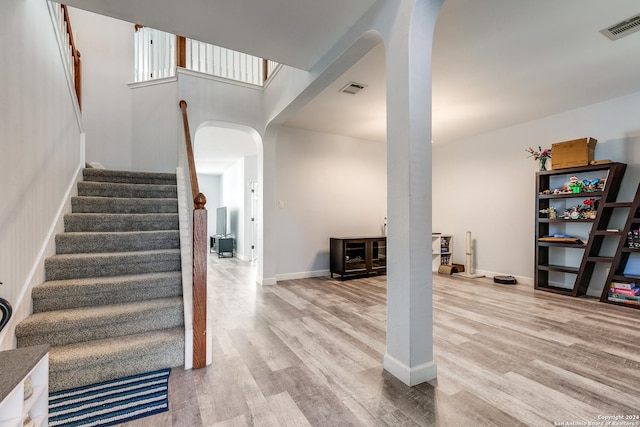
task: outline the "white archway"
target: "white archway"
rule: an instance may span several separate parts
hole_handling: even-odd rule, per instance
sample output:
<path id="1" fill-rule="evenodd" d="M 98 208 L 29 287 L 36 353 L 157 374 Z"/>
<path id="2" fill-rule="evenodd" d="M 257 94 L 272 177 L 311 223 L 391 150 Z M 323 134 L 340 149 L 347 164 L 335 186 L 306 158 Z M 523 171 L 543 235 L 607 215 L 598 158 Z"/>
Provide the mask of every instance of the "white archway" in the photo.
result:
<path id="1" fill-rule="evenodd" d="M 258 172 L 258 153 L 262 143 L 262 139 L 256 130 L 248 126 L 229 122 L 209 120 L 198 125 L 194 134 L 194 154 L 201 190 L 207 198 L 209 236 L 217 234 L 215 209 L 222 206 L 227 207 L 227 225 L 225 233 L 234 238 L 234 253 L 240 259 L 250 261 L 254 259 L 261 241 L 253 231 L 260 218 L 252 215 L 251 204 L 253 200 L 251 189 L 260 183 Z"/>

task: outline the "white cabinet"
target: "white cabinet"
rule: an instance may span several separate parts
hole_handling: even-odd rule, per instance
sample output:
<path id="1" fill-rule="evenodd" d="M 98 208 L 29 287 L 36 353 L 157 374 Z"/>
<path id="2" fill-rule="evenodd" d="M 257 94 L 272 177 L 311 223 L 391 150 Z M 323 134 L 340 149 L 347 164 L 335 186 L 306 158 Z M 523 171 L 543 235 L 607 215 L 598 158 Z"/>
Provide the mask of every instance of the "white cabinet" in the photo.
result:
<path id="1" fill-rule="evenodd" d="M 439 233 L 432 233 L 432 271 L 437 272 L 440 265 L 452 265 L 452 236 Z"/>
<path id="2" fill-rule="evenodd" d="M 33 420 L 34 427 L 43 427 L 48 425 L 48 357 L 49 345 L 40 345 L 0 352 L 0 365 L 2 369 L 0 373 L 0 427 L 21 427 L 27 415 Z M 33 388 L 33 393 L 25 400 L 25 383 L 29 378 Z"/>

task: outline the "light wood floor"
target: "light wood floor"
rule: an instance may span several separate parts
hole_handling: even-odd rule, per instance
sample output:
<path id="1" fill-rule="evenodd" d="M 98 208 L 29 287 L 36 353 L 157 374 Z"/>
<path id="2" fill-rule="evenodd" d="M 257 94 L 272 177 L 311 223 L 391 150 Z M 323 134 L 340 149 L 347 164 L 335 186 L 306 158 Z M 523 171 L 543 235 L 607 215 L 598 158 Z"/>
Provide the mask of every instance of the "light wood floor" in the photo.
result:
<path id="1" fill-rule="evenodd" d="M 234 258 L 222 259 L 212 256 L 209 261 L 210 301 L 214 324 L 213 365 L 201 370 L 188 371 L 173 369 L 170 379 L 170 412 L 125 424 L 129 426 L 388 426 L 551 426 L 569 422 L 606 423 L 605 416 L 640 416 L 640 310 L 536 291 L 526 285 L 509 286 L 493 284 L 489 279 L 468 280 L 434 275 L 434 345 L 438 374 L 436 382 L 409 388 L 385 372 L 381 365 L 385 351 L 385 277 L 342 281 L 325 278 L 286 281 L 274 286 L 256 287 L 253 267 Z M 621 420 L 632 426 L 640 426 L 640 419 Z"/>

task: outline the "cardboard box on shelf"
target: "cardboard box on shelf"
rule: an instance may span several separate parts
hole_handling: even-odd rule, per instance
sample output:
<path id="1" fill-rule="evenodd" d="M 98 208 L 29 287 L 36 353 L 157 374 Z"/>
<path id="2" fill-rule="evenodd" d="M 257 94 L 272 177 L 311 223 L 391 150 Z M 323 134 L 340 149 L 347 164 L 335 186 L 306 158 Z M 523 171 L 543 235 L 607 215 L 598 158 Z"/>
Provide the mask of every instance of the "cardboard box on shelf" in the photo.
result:
<path id="1" fill-rule="evenodd" d="M 552 165 L 552 169 L 559 169 L 584 166 L 589 165 L 594 159 L 594 153 L 597 140 L 593 138 L 588 137 L 579 139 L 552 144 L 552 153 L 551 157 Z"/>

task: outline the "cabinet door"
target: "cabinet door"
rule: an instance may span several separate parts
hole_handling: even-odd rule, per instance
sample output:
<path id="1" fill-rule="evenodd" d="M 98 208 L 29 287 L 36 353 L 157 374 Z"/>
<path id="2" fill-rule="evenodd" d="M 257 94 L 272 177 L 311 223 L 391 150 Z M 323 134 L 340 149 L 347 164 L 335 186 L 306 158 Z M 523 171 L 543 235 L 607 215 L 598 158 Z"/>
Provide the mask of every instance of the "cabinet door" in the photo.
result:
<path id="1" fill-rule="evenodd" d="M 367 272 L 367 240 L 344 240 L 344 259 L 345 265 L 344 272 L 347 273 Z"/>
<path id="2" fill-rule="evenodd" d="M 375 239 L 370 241 L 371 245 L 371 271 L 378 271 L 386 269 L 386 239 Z"/>

